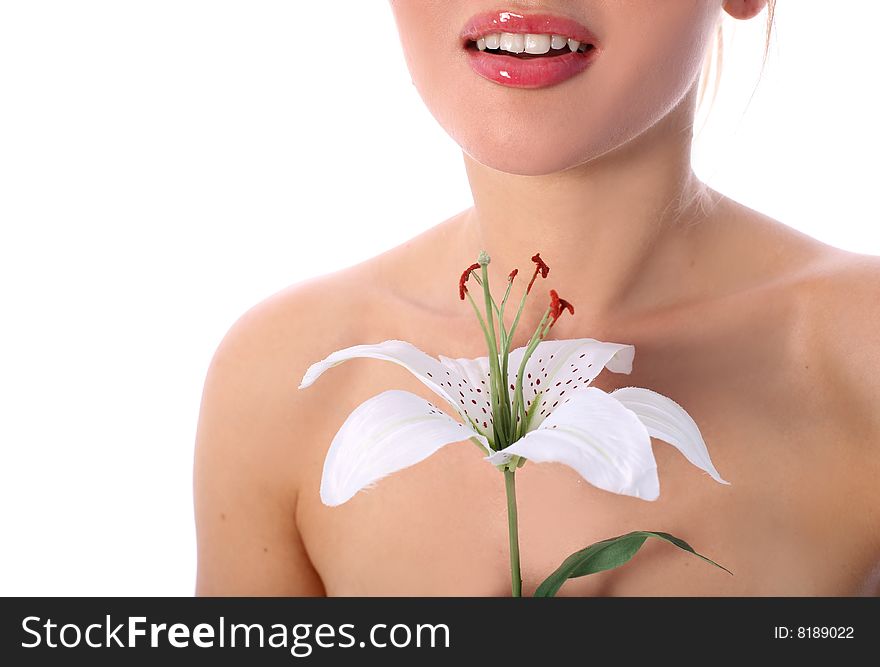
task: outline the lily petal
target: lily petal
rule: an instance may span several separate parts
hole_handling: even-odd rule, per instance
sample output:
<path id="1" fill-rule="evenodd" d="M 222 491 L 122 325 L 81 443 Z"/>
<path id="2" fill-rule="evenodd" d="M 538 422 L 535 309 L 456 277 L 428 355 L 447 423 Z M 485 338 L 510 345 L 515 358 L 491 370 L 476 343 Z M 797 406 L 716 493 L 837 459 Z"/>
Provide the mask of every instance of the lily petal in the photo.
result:
<path id="1" fill-rule="evenodd" d="M 673 445 L 694 465 L 705 471 L 719 483 L 728 484 L 720 475 L 711 461 L 708 450 L 697 425 L 684 408 L 672 399 L 647 388 L 625 387 L 613 391 L 609 394 L 618 400 L 626 407 L 635 413 L 646 427 L 650 435 Z"/>
<path id="2" fill-rule="evenodd" d="M 461 378 L 458 384 L 454 384 L 451 389 L 458 392 L 454 397 L 458 399 L 458 408 L 460 415 L 463 410 L 466 416 L 473 421 L 475 427 L 484 433 L 492 433 L 493 415 L 492 416 L 489 377 L 489 358 L 486 356 L 473 359 L 465 358 L 454 359 L 439 354 L 440 362 L 451 372 L 453 377 L 457 376 Z"/>
<path id="3" fill-rule="evenodd" d="M 591 381 L 606 367 L 612 372 L 627 374 L 631 373 L 635 349 L 633 345 L 599 341 L 591 338 L 552 340 L 539 343 L 526 364 L 523 380 L 523 398 L 528 409 L 537 396 L 541 403 L 536 409 L 529 425 L 528 431 L 536 430 L 562 400 L 576 390 L 590 385 Z M 509 384 L 515 384 L 516 376 L 525 348 L 518 348 L 510 352 L 509 365 Z"/>
<path id="4" fill-rule="evenodd" d="M 464 401 L 457 401 L 458 393 L 458 383 L 462 382 L 462 378 L 437 360 L 405 341 L 397 340 L 388 340 L 378 344 L 357 345 L 334 352 L 322 360 L 311 365 L 306 372 L 298 388 L 302 389 L 308 387 L 328 369 L 354 358 L 372 358 L 389 361 L 402 366 L 411 372 L 414 376 L 449 403 L 464 417 Z"/>
<path id="5" fill-rule="evenodd" d="M 559 462 L 573 468 L 586 480 L 599 488 L 615 493 L 628 495 L 654 501 L 659 495 L 659 482 L 648 430 L 637 416 L 609 394 L 596 387 L 587 387 L 579 390 L 563 401 L 544 421 L 541 428 L 530 432 L 507 448 L 485 458 L 494 465 L 505 463 L 514 454 L 538 462 Z"/>
<path id="6" fill-rule="evenodd" d="M 344 503 L 361 490 L 389 474 L 418 463 L 448 444 L 475 438 L 488 450 L 489 446 L 485 437 L 453 419 L 428 401 L 410 392 L 398 390 L 388 390 L 364 402 L 350 414 L 332 441 L 325 460 L 320 488 L 320 496 L 325 505 L 334 506 Z"/>

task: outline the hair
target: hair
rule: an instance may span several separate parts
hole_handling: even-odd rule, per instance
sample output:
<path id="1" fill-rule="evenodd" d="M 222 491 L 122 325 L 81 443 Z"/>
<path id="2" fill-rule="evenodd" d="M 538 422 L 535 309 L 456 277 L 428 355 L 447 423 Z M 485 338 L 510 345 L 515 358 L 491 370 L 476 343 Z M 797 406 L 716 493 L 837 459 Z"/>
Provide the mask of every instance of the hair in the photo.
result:
<path id="1" fill-rule="evenodd" d="M 710 101 L 710 109 L 716 98 L 722 72 L 724 46 L 723 35 L 723 13 L 717 25 L 714 41 L 714 48 L 710 50 L 704 62 L 699 84 L 700 90 L 697 106 L 702 107 L 706 91 L 710 86 L 710 76 L 712 93 Z M 766 13 L 766 32 L 761 71 L 762 73 L 768 58 L 775 17 L 776 0 L 767 0 Z"/>

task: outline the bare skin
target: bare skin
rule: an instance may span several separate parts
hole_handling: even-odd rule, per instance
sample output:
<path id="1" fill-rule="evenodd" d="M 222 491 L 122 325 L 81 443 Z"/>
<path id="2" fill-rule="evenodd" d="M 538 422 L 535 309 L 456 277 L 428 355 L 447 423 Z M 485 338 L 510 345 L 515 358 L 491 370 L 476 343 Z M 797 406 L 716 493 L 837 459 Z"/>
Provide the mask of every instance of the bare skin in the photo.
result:
<path id="1" fill-rule="evenodd" d="M 296 285 L 258 304 L 236 323 L 216 353 L 206 381 L 196 448 L 195 493 L 199 556 L 196 592 L 201 595 L 504 595 L 510 594 L 504 478 L 470 442 L 451 444 L 423 462 L 392 475 L 337 508 L 324 507 L 318 492 L 325 451 L 352 409 L 387 388 L 406 389 L 444 406 L 403 368 L 375 360 L 352 360 L 329 371 L 307 390 L 296 389 L 307 367 L 338 348 L 400 338 L 435 356 L 485 356 L 484 341 L 469 305 L 458 300 L 457 278 L 483 248 L 491 252 L 491 281 L 499 289 L 512 267 L 527 273 L 530 255 L 539 250 L 552 269 L 538 291 L 554 288 L 577 309 L 553 328 L 551 338 L 589 337 L 636 346 L 632 375 L 602 372 L 592 384 L 607 391 L 627 385 L 652 388 L 683 405 L 701 429 L 715 465 L 731 486 L 720 486 L 663 441 L 653 440 L 661 487 L 660 499 L 650 502 L 598 490 L 562 465 L 528 463 L 517 474 L 524 595 L 528 595 L 568 554 L 592 542 L 638 529 L 671 532 L 736 573 L 733 577 L 667 545 L 649 542 L 632 561 L 618 569 L 565 583 L 560 595 L 880 595 L 880 332 L 876 325 L 880 291 L 880 258 L 835 249 L 706 189 L 692 174 L 689 160 L 699 58 L 721 0 L 691 0 L 657 9 L 659 3 L 571 3 L 605 34 L 606 55 L 584 78 L 534 95 L 547 104 L 517 104 L 532 99 L 470 78 L 454 33 L 473 9 L 471 2 L 391 3 L 398 15 L 414 80 L 443 124 L 461 144 L 475 205 L 395 249 L 351 268 Z M 741 18 L 753 17 L 765 3 L 759 0 L 725 0 L 723 8 Z M 523 318 L 533 326 L 548 303 L 534 292 Z M 499 109 L 488 124 L 475 99 Z M 524 345 L 532 327 L 521 326 L 513 345 Z M 447 30 L 426 49 L 424 33 Z M 670 45 L 680 46 L 675 66 L 667 66 Z M 373 224 L 381 224 L 381 212 L 369 212 Z"/>
<path id="2" fill-rule="evenodd" d="M 682 272 L 699 293 L 655 308 L 614 313 L 588 327 L 578 315 L 559 322 L 551 338 L 590 337 L 636 345 L 633 374 L 601 373 L 593 384 L 606 390 L 629 385 L 650 387 L 681 402 L 700 426 L 717 467 L 732 486 L 719 486 L 662 441 L 653 440 L 661 482 L 661 498 L 650 503 L 597 490 L 562 465 L 529 463 L 517 473 L 525 595 L 569 553 L 596 540 L 641 528 L 677 534 L 736 573 L 732 577 L 665 545 L 648 543 L 634 560 L 619 569 L 566 583 L 560 595 L 855 595 L 880 593 L 876 573 L 880 558 L 880 421 L 875 410 L 880 394 L 876 308 L 880 298 L 880 259 L 834 249 L 725 199 L 709 220 L 690 229 L 697 252 Z M 283 291 L 251 310 L 229 333 L 210 369 L 200 423 L 196 473 L 199 556 L 198 595 L 507 595 L 509 587 L 503 478 L 469 442 L 450 445 L 420 464 L 390 476 L 338 508 L 324 507 L 317 496 L 323 457 L 336 430 L 354 406 L 387 388 L 401 388 L 436 399 L 404 370 L 376 360 L 355 360 L 331 370 L 308 390 L 296 390 L 305 367 L 332 351 L 353 344 L 396 338 L 408 340 L 432 355 L 481 356 L 483 343 L 469 307 L 457 300 L 456 275 L 474 254 L 459 251 L 468 237 L 471 208 L 379 258 Z M 734 249 L 748 246 L 733 275 L 723 258 Z M 588 292 L 565 287 L 565 296 L 585 304 Z"/>

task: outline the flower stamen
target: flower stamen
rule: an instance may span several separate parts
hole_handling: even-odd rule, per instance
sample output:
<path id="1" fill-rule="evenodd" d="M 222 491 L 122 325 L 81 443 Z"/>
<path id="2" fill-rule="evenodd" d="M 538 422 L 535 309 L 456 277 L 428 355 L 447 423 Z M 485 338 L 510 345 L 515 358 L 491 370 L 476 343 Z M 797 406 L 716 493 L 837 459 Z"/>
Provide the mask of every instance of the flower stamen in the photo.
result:
<path id="1" fill-rule="evenodd" d="M 467 290 L 465 285 L 472 272 L 480 268 L 480 263 L 474 263 L 465 270 L 462 274 L 459 281 L 459 289 L 460 299 L 464 301 Z"/>
<path id="2" fill-rule="evenodd" d="M 535 271 L 528 285 L 526 292 L 528 294 L 530 291 L 539 273 L 540 273 L 542 278 L 546 278 L 549 272 L 550 268 L 540 257 L 540 253 L 536 253 L 531 259 L 536 265 Z"/>
<path id="3" fill-rule="evenodd" d="M 559 297 L 558 293 L 554 289 L 550 289 L 550 296 L 551 300 L 550 307 L 550 314 L 551 320 L 548 329 L 553 326 L 564 310 L 568 310 L 573 316 L 574 312 L 574 308 L 572 304 L 566 300 Z"/>

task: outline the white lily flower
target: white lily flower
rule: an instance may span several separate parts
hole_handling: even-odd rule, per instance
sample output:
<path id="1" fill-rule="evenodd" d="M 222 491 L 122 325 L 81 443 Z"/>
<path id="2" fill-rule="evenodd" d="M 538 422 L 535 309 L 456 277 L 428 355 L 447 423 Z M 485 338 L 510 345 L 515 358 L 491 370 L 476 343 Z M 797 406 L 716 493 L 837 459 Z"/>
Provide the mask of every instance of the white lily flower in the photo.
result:
<path id="1" fill-rule="evenodd" d="M 589 385 L 604 367 L 615 373 L 631 373 L 635 346 L 584 339 L 542 341 L 538 344 L 525 366 L 524 378 L 529 384 L 523 390 L 527 408 L 538 401 L 523 438 L 485 458 L 494 465 L 508 463 L 514 454 L 538 462 L 558 462 L 570 466 L 593 485 L 612 492 L 652 500 L 659 496 L 659 484 L 649 435 L 662 439 L 679 449 L 688 460 L 725 484 L 710 460 L 708 450 L 693 419 L 673 400 L 645 388 L 626 387 L 609 393 Z M 489 397 L 490 375 L 488 357 L 470 359 L 433 358 L 406 341 L 390 340 L 374 345 L 359 345 L 340 350 L 309 367 L 299 387 L 308 388 L 324 371 L 350 359 L 362 357 L 386 360 L 401 365 L 444 400 L 457 412 L 462 421 L 456 421 L 430 402 L 408 391 L 389 390 L 367 400 L 352 412 L 333 439 L 325 461 L 320 490 L 324 505 L 341 505 L 363 489 L 387 475 L 420 462 L 445 445 L 474 438 L 488 452 L 493 417 Z M 510 360 L 521 360 L 526 347 L 510 351 Z M 507 374 L 513 385 L 516 372 Z"/>
<path id="2" fill-rule="evenodd" d="M 487 461 L 504 472 L 508 509 L 512 594 L 521 596 L 521 586 L 514 472 L 526 461 L 564 463 L 597 488 L 654 501 L 659 495 L 659 482 L 650 437 L 665 440 L 716 481 L 727 485 L 715 468 L 696 423 L 677 402 L 647 388 L 626 387 L 608 393 L 590 384 L 604 368 L 616 373 L 631 373 L 635 346 L 589 339 L 543 340 L 563 312 L 574 314 L 574 306 L 550 290 L 551 302 L 527 346 L 509 350 L 527 297 L 538 275 L 545 279 L 550 269 L 537 254 L 531 257 L 536 266 L 510 329 L 504 325 L 504 311 L 518 270 L 511 271 L 500 308 L 490 294 L 488 282 L 489 255 L 481 252 L 479 261 L 466 268 L 459 281 L 459 295 L 472 304 L 489 349 L 489 356 L 472 359 L 429 356 L 411 344 L 397 339 L 345 348 L 308 367 L 299 388 L 309 387 L 327 370 L 352 358 L 376 358 L 401 365 L 452 407 L 459 419 L 454 419 L 431 402 L 411 392 L 391 389 L 365 401 L 350 414 L 332 440 L 324 465 L 320 488 L 322 503 L 331 506 L 342 504 L 386 475 L 418 463 L 446 445 L 469 439 L 480 447 Z M 485 318 L 468 292 L 466 282 L 479 269 L 485 304 Z M 547 590 L 556 591 L 565 577 L 578 576 L 583 563 L 570 572 L 565 569 Z M 611 541 L 630 540 L 637 550 L 649 532 L 616 537 Z M 693 551 L 684 541 L 671 538 L 678 547 Z M 649 533 L 667 540 L 665 533 Z"/>

